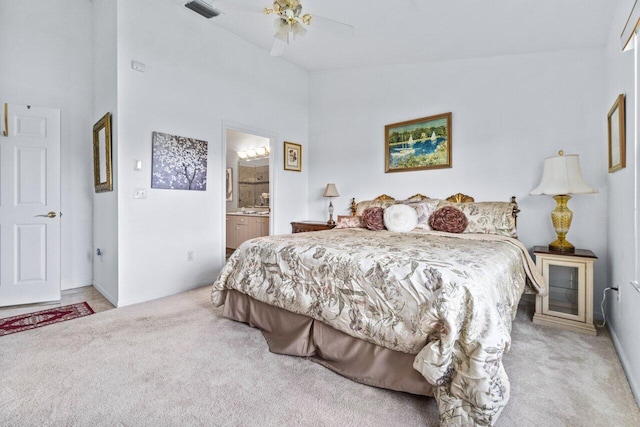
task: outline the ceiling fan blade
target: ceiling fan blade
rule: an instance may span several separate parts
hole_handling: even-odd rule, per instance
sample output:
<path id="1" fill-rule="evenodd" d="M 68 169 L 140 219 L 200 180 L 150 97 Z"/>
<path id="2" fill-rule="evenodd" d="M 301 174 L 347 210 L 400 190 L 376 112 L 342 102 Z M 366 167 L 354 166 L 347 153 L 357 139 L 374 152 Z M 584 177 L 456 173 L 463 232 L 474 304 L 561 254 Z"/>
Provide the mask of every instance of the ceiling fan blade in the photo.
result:
<path id="1" fill-rule="evenodd" d="M 332 33 L 340 36 L 347 37 L 352 37 L 355 32 L 355 28 L 351 25 L 340 22 L 330 19 L 315 15 L 311 19 L 310 26 L 326 32 Z"/>
<path id="2" fill-rule="evenodd" d="M 286 42 L 276 37 L 274 37 L 273 43 L 271 48 L 270 55 L 274 57 L 280 56 L 282 55 L 287 44 Z"/>

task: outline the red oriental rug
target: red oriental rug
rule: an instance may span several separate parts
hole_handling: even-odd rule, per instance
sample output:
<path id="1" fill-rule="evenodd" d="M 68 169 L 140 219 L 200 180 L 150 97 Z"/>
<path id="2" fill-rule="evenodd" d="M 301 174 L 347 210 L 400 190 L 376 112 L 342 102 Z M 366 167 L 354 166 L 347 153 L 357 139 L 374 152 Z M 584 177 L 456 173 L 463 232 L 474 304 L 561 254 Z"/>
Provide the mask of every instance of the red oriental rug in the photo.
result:
<path id="1" fill-rule="evenodd" d="M 83 302 L 70 305 L 58 307 L 31 313 L 4 318 L 0 319 L 0 336 L 8 335 L 14 333 L 68 320 L 93 314 L 94 312 L 87 302 Z"/>

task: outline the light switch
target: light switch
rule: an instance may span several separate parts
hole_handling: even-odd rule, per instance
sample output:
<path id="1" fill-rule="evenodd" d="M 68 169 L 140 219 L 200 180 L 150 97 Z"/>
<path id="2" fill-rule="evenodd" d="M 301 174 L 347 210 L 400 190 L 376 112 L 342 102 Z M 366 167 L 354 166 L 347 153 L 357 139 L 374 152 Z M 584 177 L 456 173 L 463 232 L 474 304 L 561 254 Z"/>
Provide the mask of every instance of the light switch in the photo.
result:
<path id="1" fill-rule="evenodd" d="M 142 169 L 142 160 L 134 160 L 134 171 L 141 171 Z"/>

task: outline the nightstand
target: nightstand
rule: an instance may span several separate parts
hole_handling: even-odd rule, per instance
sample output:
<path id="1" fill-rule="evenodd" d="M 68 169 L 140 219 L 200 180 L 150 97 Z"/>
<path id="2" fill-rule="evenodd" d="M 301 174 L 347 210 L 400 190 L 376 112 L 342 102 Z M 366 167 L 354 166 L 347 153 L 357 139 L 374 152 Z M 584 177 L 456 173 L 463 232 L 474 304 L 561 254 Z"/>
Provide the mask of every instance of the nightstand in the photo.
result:
<path id="1" fill-rule="evenodd" d="M 292 233 L 306 232 L 315 231 L 319 231 L 333 229 L 336 225 L 330 225 L 325 222 L 313 221 L 300 221 L 296 222 L 291 222 L 292 229 Z"/>
<path id="2" fill-rule="evenodd" d="M 577 249 L 573 252 L 560 252 L 552 251 L 546 246 L 535 246 L 534 251 L 537 269 L 544 278 L 548 288 L 548 296 L 536 296 L 536 305 L 533 323 L 547 325 L 553 325 L 592 335 L 597 335 L 593 322 L 593 265 L 597 258 L 591 250 Z"/>

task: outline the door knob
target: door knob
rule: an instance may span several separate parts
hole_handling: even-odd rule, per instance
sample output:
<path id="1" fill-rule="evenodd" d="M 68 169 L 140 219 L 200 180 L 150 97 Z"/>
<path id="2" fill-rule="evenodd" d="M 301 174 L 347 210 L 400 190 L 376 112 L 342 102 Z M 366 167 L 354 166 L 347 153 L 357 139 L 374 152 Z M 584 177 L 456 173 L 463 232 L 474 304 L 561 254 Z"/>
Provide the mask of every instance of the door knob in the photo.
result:
<path id="1" fill-rule="evenodd" d="M 36 217 L 43 217 L 54 218 L 58 215 L 54 212 L 52 211 L 50 212 L 49 212 L 45 215 L 36 215 Z"/>

